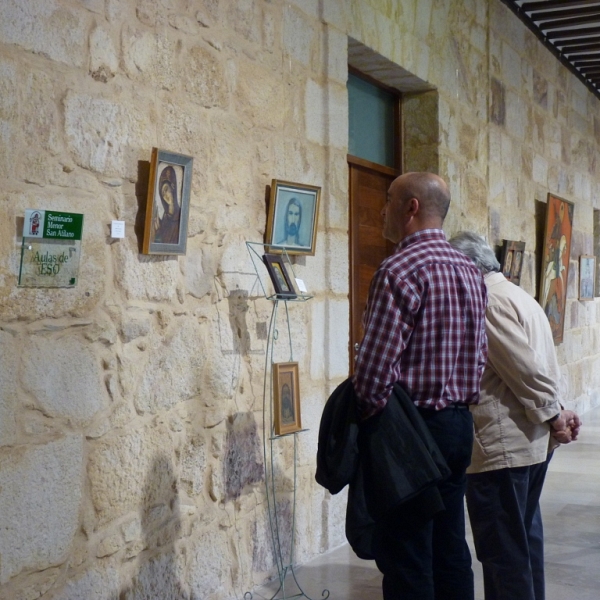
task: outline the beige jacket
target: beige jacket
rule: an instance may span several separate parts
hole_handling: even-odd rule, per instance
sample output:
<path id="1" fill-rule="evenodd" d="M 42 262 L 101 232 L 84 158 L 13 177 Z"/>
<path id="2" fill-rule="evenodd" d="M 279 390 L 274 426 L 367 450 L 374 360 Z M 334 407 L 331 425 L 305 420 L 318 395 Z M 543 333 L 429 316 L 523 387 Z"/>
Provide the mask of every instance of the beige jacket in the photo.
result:
<path id="1" fill-rule="evenodd" d="M 486 327 L 489 351 L 488 361 L 482 377 L 480 403 L 470 408 L 474 419 L 475 435 L 470 473 L 536 464 L 545 460 L 548 449 L 550 428 L 546 421 L 560 412 L 558 389 L 560 374 L 551 331 L 547 317 L 538 303 L 522 289 L 505 279 L 501 273 L 489 273 L 485 278 L 488 294 L 488 305 L 486 313 Z"/>

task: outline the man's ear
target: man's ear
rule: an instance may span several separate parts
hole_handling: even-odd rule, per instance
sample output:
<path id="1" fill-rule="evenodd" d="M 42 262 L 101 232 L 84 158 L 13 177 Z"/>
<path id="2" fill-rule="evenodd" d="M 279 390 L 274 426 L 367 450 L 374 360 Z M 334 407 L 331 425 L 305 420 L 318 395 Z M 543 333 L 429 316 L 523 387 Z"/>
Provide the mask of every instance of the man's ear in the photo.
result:
<path id="1" fill-rule="evenodd" d="M 419 201 L 417 198 L 413 197 L 408 201 L 407 208 L 407 214 L 410 216 L 414 217 L 418 213 L 420 205 Z"/>

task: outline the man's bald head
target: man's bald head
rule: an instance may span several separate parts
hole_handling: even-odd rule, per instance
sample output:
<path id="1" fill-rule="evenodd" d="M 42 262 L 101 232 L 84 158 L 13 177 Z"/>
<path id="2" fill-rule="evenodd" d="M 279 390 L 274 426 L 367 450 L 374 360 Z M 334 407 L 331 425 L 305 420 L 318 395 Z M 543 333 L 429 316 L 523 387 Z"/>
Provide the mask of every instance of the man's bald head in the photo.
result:
<path id="1" fill-rule="evenodd" d="M 401 200 L 408 200 L 413 197 L 419 200 L 420 206 L 420 210 L 423 216 L 440 218 L 443 222 L 447 214 L 450 203 L 450 193 L 447 185 L 443 179 L 435 174 L 427 172 L 408 172 L 398 177 L 391 185 L 398 184 L 398 193 Z"/>
<path id="2" fill-rule="evenodd" d="M 408 235 L 420 230 L 431 228 L 441 228 L 450 204 L 450 194 L 447 186 L 443 179 L 433 173 L 423 172 L 410 172 L 397 177 L 390 186 L 388 193 L 388 201 L 382 211 L 384 218 L 384 237 L 396 243 Z"/>

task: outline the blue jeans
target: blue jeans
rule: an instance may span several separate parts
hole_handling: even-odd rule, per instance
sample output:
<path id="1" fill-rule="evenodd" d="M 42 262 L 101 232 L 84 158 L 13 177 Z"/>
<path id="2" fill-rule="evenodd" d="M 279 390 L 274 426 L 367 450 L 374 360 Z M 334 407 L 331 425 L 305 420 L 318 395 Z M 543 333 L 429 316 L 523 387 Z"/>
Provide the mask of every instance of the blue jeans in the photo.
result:
<path id="1" fill-rule="evenodd" d="M 467 475 L 468 481 L 466 497 L 477 557 L 483 565 L 485 600 L 544 600 L 545 594 L 544 571 L 543 528 L 539 501 L 551 454 L 545 462 L 525 467 L 508 468 Z"/>
<path id="2" fill-rule="evenodd" d="M 446 509 L 427 521 L 420 518 L 420 509 L 423 499 L 418 497 L 401 505 L 390 519 L 377 524 L 375 539 L 376 564 L 383 575 L 383 595 L 385 600 L 474 600 L 474 587 L 470 553 L 465 537 L 464 497 L 466 485 L 466 470 L 470 462 L 473 439 L 473 424 L 470 412 L 465 408 L 450 407 L 441 411 L 419 409 L 451 471 L 450 477 L 438 486 Z"/>

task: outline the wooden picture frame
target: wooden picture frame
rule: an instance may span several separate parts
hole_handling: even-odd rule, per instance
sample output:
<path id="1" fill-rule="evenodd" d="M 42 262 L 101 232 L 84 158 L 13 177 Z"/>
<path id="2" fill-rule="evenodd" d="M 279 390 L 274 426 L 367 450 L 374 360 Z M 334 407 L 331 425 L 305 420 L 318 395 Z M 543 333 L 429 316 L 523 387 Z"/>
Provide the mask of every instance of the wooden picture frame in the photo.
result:
<path id="1" fill-rule="evenodd" d="M 569 265 L 573 224 L 574 204 L 571 202 L 549 193 L 548 198 L 540 280 L 539 297 L 539 302 L 549 319 L 555 345 L 563 341 Z"/>
<path id="2" fill-rule="evenodd" d="M 186 251 L 193 159 L 192 157 L 153 148 L 150 166 L 150 173 L 146 209 L 146 215 L 142 250 L 143 254 L 160 255 L 184 255 Z"/>
<path id="3" fill-rule="evenodd" d="M 501 270 L 506 279 L 519 286 L 522 270 L 525 246 L 525 242 L 509 240 L 503 240 L 501 262 Z"/>
<path id="4" fill-rule="evenodd" d="M 589 301 L 594 300 L 595 290 L 596 262 L 596 257 L 589 255 L 581 255 L 579 263 L 579 300 L 584 301 Z"/>
<path id="5" fill-rule="evenodd" d="M 321 187 L 313 186 L 273 179 L 271 184 L 265 244 L 270 252 L 285 249 L 288 254 L 305 255 L 315 255 L 317 227 Z"/>
<path id="6" fill-rule="evenodd" d="M 301 430 L 301 409 L 299 383 L 298 362 L 288 362 L 286 363 L 275 363 L 272 365 L 273 369 L 273 389 L 274 411 L 274 426 L 276 435 L 284 435 Z"/>
<path id="7" fill-rule="evenodd" d="M 297 297 L 297 293 L 286 268 L 284 260 L 282 255 L 264 254 L 263 259 L 274 288 L 276 296 L 283 299 L 292 299 Z"/>

